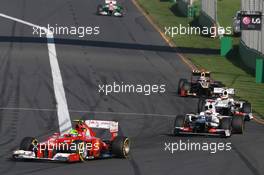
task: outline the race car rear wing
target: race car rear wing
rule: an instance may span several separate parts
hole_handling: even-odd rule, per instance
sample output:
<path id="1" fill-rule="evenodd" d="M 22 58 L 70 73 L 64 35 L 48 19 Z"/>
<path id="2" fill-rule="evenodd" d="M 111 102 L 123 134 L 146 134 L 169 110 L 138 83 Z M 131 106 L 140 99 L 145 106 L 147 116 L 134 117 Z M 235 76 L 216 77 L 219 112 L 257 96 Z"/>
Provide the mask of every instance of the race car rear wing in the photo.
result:
<path id="1" fill-rule="evenodd" d="M 226 91 L 228 95 L 234 95 L 235 93 L 235 92 L 234 88 L 214 88 L 214 93 L 217 94 L 222 94 Z"/>
<path id="2" fill-rule="evenodd" d="M 112 121 L 95 120 L 94 120 L 85 120 L 85 124 L 86 123 L 88 127 L 93 128 L 103 129 L 107 129 L 112 133 L 117 133 L 118 131 L 118 122 Z"/>
<path id="3" fill-rule="evenodd" d="M 192 72 L 192 76 L 197 76 L 210 77 L 210 72 L 209 71 L 197 70 L 193 70 Z"/>
<path id="4" fill-rule="evenodd" d="M 110 2 L 113 2 L 111 3 L 115 5 L 117 3 L 116 0 L 105 0 L 105 4 L 110 4 Z"/>
<path id="5" fill-rule="evenodd" d="M 111 135 L 111 140 L 115 140 L 114 139 L 118 134 L 118 122 L 112 121 L 95 120 L 85 120 L 85 124 L 89 127 L 91 128 L 102 129 L 106 129 L 110 131 Z"/>

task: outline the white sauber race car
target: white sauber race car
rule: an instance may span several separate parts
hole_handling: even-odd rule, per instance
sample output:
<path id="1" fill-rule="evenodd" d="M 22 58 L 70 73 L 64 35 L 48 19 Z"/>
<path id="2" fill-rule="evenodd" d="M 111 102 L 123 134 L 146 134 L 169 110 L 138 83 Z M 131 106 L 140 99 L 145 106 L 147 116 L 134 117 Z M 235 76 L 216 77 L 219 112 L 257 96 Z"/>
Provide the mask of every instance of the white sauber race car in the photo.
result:
<path id="1" fill-rule="evenodd" d="M 198 103 L 198 112 L 200 112 L 206 110 L 212 106 L 215 108 L 216 112 L 222 115 L 234 116 L 238 116 L 242 117 L 245 121 L 250 121 L 253 117 L 252 111 L 250 103 L 246 101 L 236 100 L 232 97 L 235 93 L 235 90 L 232 88 L 214 88 L 214 97 L 216 98 L 207 99 L 203 99 L 201 98 Z"/>
<path id="2" fill-rule="evenodd" d="M 214 106 L 210 105 L 206 111 L 195 114 L 178 115 L 175 119 L 174 128 L 174 132 L 173 130 L 174 135 L 188 134 L 211 135 L 218 135 L 222 137 L 230 137 L 233 133 L 242 134 L 244 131 L 244 119 L 239 116 L 228 116 L 222 115 L 216 112 Z"/>

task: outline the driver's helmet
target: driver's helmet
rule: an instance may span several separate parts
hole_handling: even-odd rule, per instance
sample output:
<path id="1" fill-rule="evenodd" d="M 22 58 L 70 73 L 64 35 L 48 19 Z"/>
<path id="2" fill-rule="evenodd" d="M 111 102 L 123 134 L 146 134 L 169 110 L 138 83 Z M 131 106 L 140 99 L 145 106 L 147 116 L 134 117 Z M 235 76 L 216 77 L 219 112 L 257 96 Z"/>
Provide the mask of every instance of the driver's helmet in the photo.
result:
<path id="1" fill-rule="evenodd" d="M 212 115 L 213 113 L 213 109 L 212 108 L 205 111 L 206 116 L 207 115 Z"/>
<path id="2" fill-rule="evenodd" d="M 201 116 L 205 116 L 205 112 L 200 112 L 199 116 L 200 115 Z"/>
<path id="3" fill-rule="evenodd" d="M 221 99 L 228 99 L 229 96 L 227 91 L 226 90 L 224 91 L 223 92 L 221 96 Z"/>
<path id="4" fill-rule="evenodd" d="M 208 110 L 212 110 L 214 107 L 212 103 L 208 103 L 205 105 L 205 109 Z"/>
<path id="5" fill-rule="evenodd" d="M 198 81 L 203 82 L 207 80 L 205 76 L 200 76 L 198 80 Z"/>
<path id="6" fill-rule="evenodd" d="M 75 129 L 70 129 L 69 134 L 73 136 L 77 136 L 78 135 L 78 131 Z"/>

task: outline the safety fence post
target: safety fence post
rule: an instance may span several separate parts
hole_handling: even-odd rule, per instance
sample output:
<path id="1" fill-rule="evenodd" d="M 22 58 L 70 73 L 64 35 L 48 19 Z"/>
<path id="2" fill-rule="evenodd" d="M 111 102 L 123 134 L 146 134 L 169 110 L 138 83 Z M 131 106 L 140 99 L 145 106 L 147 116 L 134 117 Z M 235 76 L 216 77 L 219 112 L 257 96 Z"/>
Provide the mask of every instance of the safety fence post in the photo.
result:
<path id="1" fill-rule="evenodd" d="M 264 83 L 264 59 L 262 58 L 257 58 L 256 61 L 256 83 Z"/>
<path id="2" fill-rule="evenodd" d="M 232 48 L 232 39 L 231 37 L 227 37 L 225 36 L 220 39 L 221 45 L 221 51 L 220 55 L 222 56 L 226 56 L 231 50 Z"/>

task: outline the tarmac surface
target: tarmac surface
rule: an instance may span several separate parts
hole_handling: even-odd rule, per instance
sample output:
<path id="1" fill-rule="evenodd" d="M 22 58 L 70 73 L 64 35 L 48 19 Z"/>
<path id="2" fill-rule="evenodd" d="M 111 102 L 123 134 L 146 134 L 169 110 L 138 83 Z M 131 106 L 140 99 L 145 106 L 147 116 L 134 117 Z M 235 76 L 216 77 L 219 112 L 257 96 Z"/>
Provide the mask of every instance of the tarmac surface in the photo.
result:
<path id="1" fill-rule="evenodd" d="M 176 93 L 178 80 L 182 78 L 189 78 L 190 70 L 170 48 L 160 35 L 133 4 L 130 0 L 120 1 L 126 9 L 126 15 L 122 18 L 95 15 L 99 0 L 12 0 L 0 0 L 0 12 L 41 26 L 69 26 L 100 27 L 100 35 L 88 35 L 82 38 L 77 36 L 61 35 L 55 35 L 56 48 L 71 119 L 94 119 L 117 120 L 120 124 L 121 134 L 130 137 L 132 142 L 130 159 L 116 159 L 94 160 L 81 163 L 68 164 L 62 163 L 32 162 L 18 162 L 10 160 L 13 150 L 17 149 L 22 138 L 26 136 L 32 136 L 42 140 L 54 132 L 59 130 L 52 79 L 46 40 L 33 34 L 33 28 L 10 20 L 0 18 L 0 141 L 0 174 L 21 175 L 67 174 L 130 175 L 185 175 L 200 174 L 223 175 L 264 175 L 263 161 L 264 153 L 264 127 L 254 122 L 247 122 L 244 135 L 234 135 L 228 139 L 201 136 L 185 137 L 175 137 L 171 135 L 174 118 L 177 114 L 182 114 L 196 111 L 197 98 L 179 98 Z M 166 93 L 154 93 L 148 96 L 141 93 L 112 93 L 108 95 L 99 92 L 98 85 L 113 84 L 114 81 L 120 84 L 159 85 L 165 84 Z M 232 149 L 228 151 L 218 151 L 214 154 L 209 151 L 176 151 L 172 153 L 164 149 L 167 143 L 188 143 L 213 144 L 218 143 L 231 144 Z"/>

